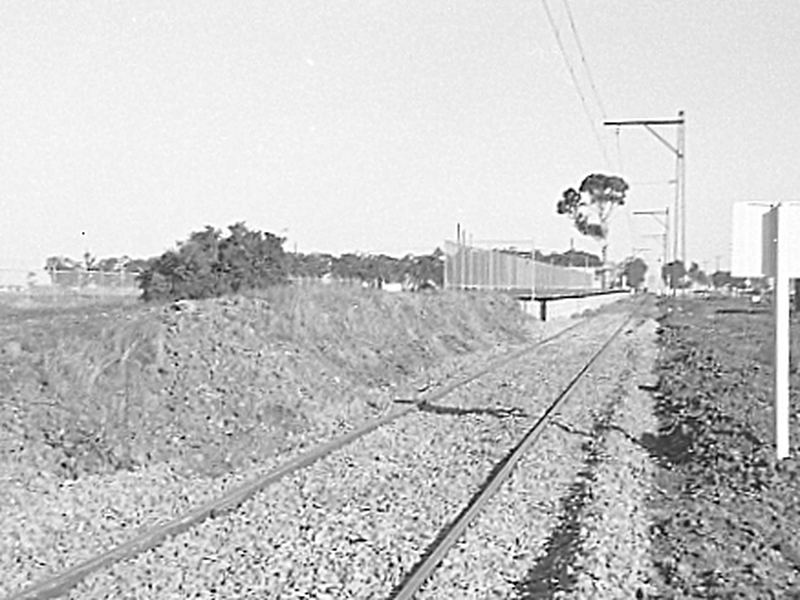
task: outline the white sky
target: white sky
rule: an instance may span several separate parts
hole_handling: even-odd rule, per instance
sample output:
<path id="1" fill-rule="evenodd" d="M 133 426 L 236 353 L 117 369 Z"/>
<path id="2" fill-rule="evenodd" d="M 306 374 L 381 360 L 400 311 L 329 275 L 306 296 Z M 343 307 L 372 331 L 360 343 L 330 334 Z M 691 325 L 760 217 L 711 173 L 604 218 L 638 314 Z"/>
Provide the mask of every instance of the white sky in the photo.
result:
<path id="1" fill-rule="evenodd" d="M 644 129 L 622 129 L 619 138 L 604 126 L 574 40 L 563 0 L 547 0 L 611 162 L 604 160 L 539 0 L 361 0 L 353 1 L 263 0 L 256 2 L 76 1 L 4 0 L 0 5 L 0 267 L 40 268 L 49 254 L 152 257 L 207 224 L 222 228 L 236 221 L 289 238 L 286 249 L 330 251 L 428 252 L 454 236 L 457 221 L 476 239 L 535 240 L 542 249 L 599 248 L 554 211 L 561 192 L 593 172 L 620 173 L 631 185 L 628 208 L 617 213 L 612 225 L 610 257 L 620 259 L 636 247 L 659 246 L 655 220 L 630 215 L 632 210 L 661 209 L 673 202 L 674 156 Z M 687 120 L 687 256 L 710 270 L 730 264 L 731 204 L 737 200 L 799 198 L 800 174 L 800 3 L 790 0 L 763 2 L 719 0 L 571 0 L 569 4 L 606 114 L 610 119 L 673 118 L 684 108 Z M 674 127 L 660 131 L 674 141 Z"/>

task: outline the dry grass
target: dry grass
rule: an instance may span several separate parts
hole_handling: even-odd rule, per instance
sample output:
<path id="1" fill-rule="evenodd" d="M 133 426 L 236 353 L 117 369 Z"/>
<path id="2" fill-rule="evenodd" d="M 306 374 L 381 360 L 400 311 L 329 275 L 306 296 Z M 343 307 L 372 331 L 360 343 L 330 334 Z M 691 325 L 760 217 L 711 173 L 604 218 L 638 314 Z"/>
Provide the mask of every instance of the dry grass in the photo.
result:
<path id="1" fill-rule="evenodd" d="M 158 306 L 77 308 L 72 310 L 7 313 L 0 315 L 0 347 L 9 349 L 0 356 L 5 375 L 0 377 L 0 412 L 3 460 L 33 464 L 73 478 L 89 472 L 127 468 L 172 459 L 212 474 L 231 469 L 277 450 L 291 434 L 312 428 L 325 430 L 364 418 L 387 407 L 391 390 L 398 390 L 447 358 L 525 339 L 527 320 L 512 301 L 499 296 L 448 293 L 390 294 L 375 290 L 318 286 L 287 286 L 252 295 Z"/>

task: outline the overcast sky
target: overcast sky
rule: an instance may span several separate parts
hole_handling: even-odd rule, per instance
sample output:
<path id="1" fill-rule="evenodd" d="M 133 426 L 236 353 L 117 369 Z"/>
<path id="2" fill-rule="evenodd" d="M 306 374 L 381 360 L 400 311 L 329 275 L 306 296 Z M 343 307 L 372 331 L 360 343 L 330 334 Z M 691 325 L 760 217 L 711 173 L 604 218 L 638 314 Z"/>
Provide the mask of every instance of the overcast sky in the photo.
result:
<path id="1" fill-rule="evenodd" d="M 731 203 L 738 200 L 799 198 L 800 176 L 800 3 L 790 0 L 763 2 L 720 0 L 547 0 L 586 102 L 584 109 L 540 0 L 242 1 L 69 1 L 4 0 L 0 5 L 0 267 L 41 267 L 48 255 L 153 256 L 206 225 L 222 228 L 236 221 L 289 238 L 286 247 L 307 251 L 428 252 L 454 236 L 457 221 L 476 239 L 530 240 L 546 250 L 576 246 L 597 252 L 597 244 L 583 237 L 554 209 L 561 192 L 593 172 L 619 173 L 631 184 L 628 207 L 617 212 L 611 227 L 611 258 L 621 258 L 644 246 L 660 247 L 658 223 L 630 212 L 663 208 L 673 202 L 674 156 L 644 129 L 604 129 L 602 119 L 673 118 L 683 108 L 687 122 L 687 256 L 710 270 L 730 263 Z M 569 6 L 602 107 L 595 98 L 567 15 Z M 664 127 L 660 133 L 674 141 L 675 128 Z"/>

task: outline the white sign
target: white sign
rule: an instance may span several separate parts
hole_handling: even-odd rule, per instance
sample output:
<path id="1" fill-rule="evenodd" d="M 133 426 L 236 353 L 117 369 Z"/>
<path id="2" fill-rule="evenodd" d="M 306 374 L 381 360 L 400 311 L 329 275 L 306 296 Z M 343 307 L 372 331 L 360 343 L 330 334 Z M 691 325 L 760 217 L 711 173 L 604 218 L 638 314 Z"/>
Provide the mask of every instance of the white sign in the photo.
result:
<path id="1" fill-rule="evenodd" d="M 782 249 L 785 255 L 788 277 L 795 278 L 800 277 L 800 202 L 781 202 L 780 209 L 781 228 L 788 233 L 781 239 Z M 766 212 L 762 217 L 762 273 L 767 276 L 776 277 L 776 252 L 778 237 L 778 206 Z"/>
<path id="2" fill-rule="evenodd" d="M 761 277 L 764 272 L 763 265 L 762 218 L 772 207 L 771 203 L 764 202 L 738 202 L 733 205 L 733 227 L 731 275 L 735 277 Z"/>
<path id="3" fill-rule="evenodd" d="M 733 241 L 732 276 L 749 277 L 769 276 L 774 278 L 775 354 L 774 375 L 774 412 L 776 451 L 779 460 L 790 455 L 789 416 L 789 396 L 790 326 L 789 287 L 790 278 L 800 276 L 800 202 L 783 202 L 772 205 L 765 203 L 750 202 L 735 204 L 733 215 Z"/>

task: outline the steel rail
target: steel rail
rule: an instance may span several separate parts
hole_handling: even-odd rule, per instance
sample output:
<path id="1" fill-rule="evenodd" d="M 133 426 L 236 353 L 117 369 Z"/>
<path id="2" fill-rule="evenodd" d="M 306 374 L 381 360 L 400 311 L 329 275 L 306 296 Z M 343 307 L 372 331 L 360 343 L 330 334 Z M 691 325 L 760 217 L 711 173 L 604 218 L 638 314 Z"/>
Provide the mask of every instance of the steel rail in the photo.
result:
<path id="1" fill-rule="evenodd" d="M 189 530 L 206 520 L 234 510 L 254 495 L 287 476 L 309 466 L 333 452 L 342 448 L 373 431 L 414 411 L 422 404 L 433 404 L 456 390 L 486 374 L 525 356 L 562 337 L 590 320 L 588 317 L 520 350 L 508 354 L 492 361 L 486 366 L 412 402 L 410 406 L 392 412 L 358 427 L 349 433 L 317 446 L 265 474 L 242 484 L 224 494 L 201 505 L 163 524 L 141 533 L 134 538 L 92 558 L 81 562 L 57 575 L 43 579 L 10 596 L 5 600 L 43 600 L 62 596 L 92 573 L 157 547 L 167 539 Z"/>
<path id="2" fill-rule="evenodd" d="M 421 588 L 468 526 L 483 509 L 508 478 L 519 461 L 536 441 L 554 414 L 566 401 L 587 372 L 633 319 L 633 314 L 626 318 L 603 345 L 576 374 L 523 437 L 517 445 L 497 464 L 502 466 L 491 473 L 478 492 L 471 499 L 465 508 L 443 531 L 423 558 L 414 566 L 406 577 L 393 591 L 390 597 L 393 600 L 410 600 Z"/>

